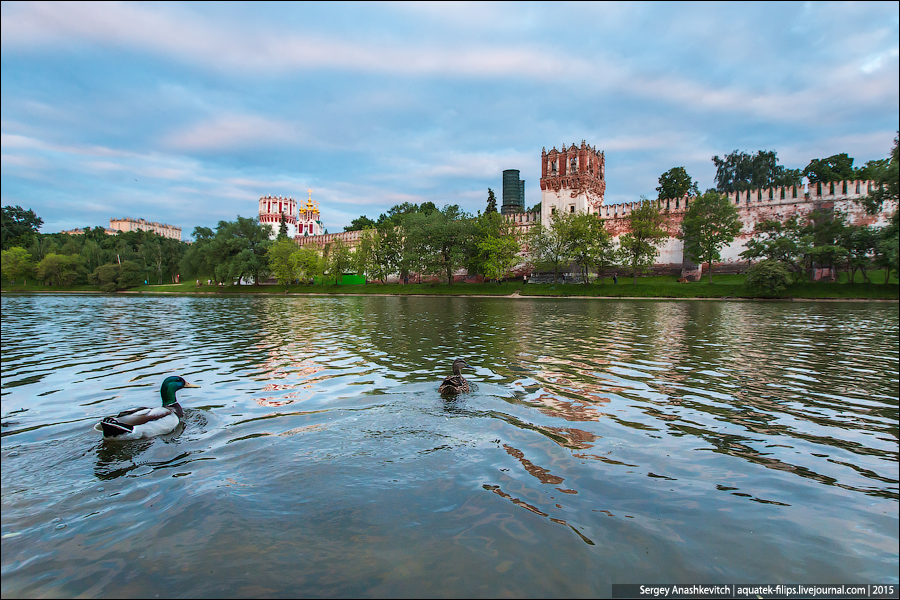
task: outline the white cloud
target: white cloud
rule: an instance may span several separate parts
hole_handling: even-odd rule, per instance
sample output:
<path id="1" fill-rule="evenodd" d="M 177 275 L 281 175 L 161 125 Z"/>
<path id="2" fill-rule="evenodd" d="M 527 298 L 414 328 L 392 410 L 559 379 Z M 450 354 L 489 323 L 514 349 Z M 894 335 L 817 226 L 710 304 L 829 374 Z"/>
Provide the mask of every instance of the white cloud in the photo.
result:
<path id="1" fill-rule="evenodd" d="M 185 130 L 169 134 L 163 139 L 164 145 L 183 150 L 200 150 L 231 149 L 237 147 L 251 147 L 273 145 L 279 145 L 285 143 L 296 144 L 304 142 L 305 137 L 297 124 L 250 115 L 232 114 L 223 114 L 213 119 L 198 124 Z"/>

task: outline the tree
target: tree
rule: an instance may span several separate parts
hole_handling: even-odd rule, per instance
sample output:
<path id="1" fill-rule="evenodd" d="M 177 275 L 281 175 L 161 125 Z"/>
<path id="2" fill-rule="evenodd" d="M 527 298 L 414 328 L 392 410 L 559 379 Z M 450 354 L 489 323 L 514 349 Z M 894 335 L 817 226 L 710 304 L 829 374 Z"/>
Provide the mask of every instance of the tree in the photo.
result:
<path id="1" fill-rule="evenodd" d="M 165 260 L 163 246 L 159 239 L 150 239 L 142 244 L 140 248 L 142 256 L 146 263 L 152 265 L 157 274 L 157 283 L 162 284 L 162 277 L 163 267 Z M 153 236 L 157 238 L 160 236 Z"/>
<path id="2" fill-rule="evenodd" d="M 846 218 L 842 213 L 831 210 L 823 210 L 819 209 L 811 212 L 806 219 L 806 226 L 802 230 L 812 238 L 812 246 L 807 252 L 807 260 L 811 269 L 817 265 L 830 268 L 833 273 L 837 263 L 843 262 L 850 252 L 841 243 L 846 236 L 847 228 Z"/>
<path id="3" fill-rule="evenodd" d="M 855 276 L 855 272 L 859 269 L 865 283 L 872 283 L 868 277 L 867 272 L 876 253 L 879 237 L 877 230 L 871 227 L 859 225 L 848 225 L 841 236 L 840 245 L 848 251 L 847 258 L 847 265 L 848 283 L 853 283 Z"/>
<path id="4" fill-rule="evenodd" d="M 6 250 L 2 250 L 2 266 L 0 266 L 0 270 L 5 278 L 13 283 L 21 277 L 27 276 L 33 269 L 32 257 L 25 248 L 14 246 Z"/>
<path id="5" fill-rule="evenodd" d="M 696 196 L 700 194 L 697 185 L 686 171 L 684 167 L 674 167 L 659 177 L 660 186 L 656 188 L 658 192 L 658 200 L 665 201 L 682 199 L 688 196 Z"/>
<path id="6" fill-rule="evenodd" d="M 324 262 L 315 247 L 307 245 L 300 248 L 294 255 L 294 259 L 297 266 L 297 275 L 299 279 L 306 281 L 311 281 L 318 277 L 322 277 L 324 273 Z"/>
<path id="7" fill-rule="evenodd" d="M 776 152 L 761 150 L 752 155 L 735 150 L 721 159 L 718 155 L 711 158 L 717 169 L 716 180 L 716 190 L 720 193 L 727 193 L 752 189 L 761 189 L 776 186 L 799 185 L 802 174 L 799 169 L 786 169 L 778 164 Z"/>
<path id="8" fill-rule="evenodd" d="M 642 196 L 639 207 L 631 212 L 627 218 L 629 225 L 629 232 L 620 237 L 620 253 L 623 263 L 631 267 L 633 278 L 633 284 L 636 284 L 638 272 L 647 272 L 656 259 L 659 253 L 659 246 L 663 244 L 668 236 L 668 232 L 665 227 L 667 222 L 665 215 L 661 213 L 657 203 L 649 200 Z"/>
<path id="9" fill-rule="evenodd" d="M 488 188 L 487 206 L 485 210 L 485 214 L 492 213 L 497 213 L 497 203 L 495 195 L 491 188 Z"/>
<path id="10" fill-rule="evenodd" d="M 259 224 L 257 218 L 246 218 L 238 216 L 235 222 L 219 221 L 215 235 L 209 243 L 204 245 L 203 252 L 208 264 L 213 267 L 217 281 L 237 282 L 238 286 L 245 276 L 252 277 L 254 282 L 259 282 L 262 275 L 267 272 L 268 266 L 266 252 L 271 244 L 268 226 Z"/>
<path id="11" fill-rule="evenodd" d="M 51 253 L 45 256 L 35 267 L 35 272 L 36 276 L 40 281 L 61 286 L 67 286 L 72 284 L 78 275 L 77 268 L 80 262 L 80 257 L 63 255 Z"/>
<path id="12" fill-rule="evenodd" d="M 365 229 L 374 228 L 377 223 L 368 218 L 364 215 L 363 215 L 353 220 L 349 226 L 344 226 L 344 232 L 353 231 L 360 231 Z"/>
<path id="13" fill-rule="evenodd" d="M 892 272 L 900 275 L 900 211 L 895 211 L 892 216 L 890 223 L 887 227 L 882 228 L 878 235 L 876 246 L 875 264 L 881 268 L 885 269 L 885 277 L 884 284 L 889 285 Z"/>
<path id="14" fill-rule="evenodd" d="M 6 250 L 15 245 L 24 247 L 31 243 L 32 237 L 37 234 L 44 221 L 31 210 L 26 210 L 18 206 L 6 206 L 2 208 L 2 217 L 0 217 L 0 249 Z"/>
<path id="15" fill-rule="evenodd" d="M 140 285 L 144 279 L 142 267 L 137 263 L 133 261 L 125 261 L 120 264 L 106 264 L 102 265 L 93 271 L 88 277 L 89 284 L 100 286 L 101 291 L 111 293 L 123 289 Z"/>
<path id="16" fill-rule="evenodd" d="M 97 267 L 89 276 L 88 279 L 89 283 L 100 287 L 101 291 L 109 293 L 115 292 L 118 288 L 118 277 L 120 265 L 116 264 L 105 264 Z"/>
<path id="17" fill-rule="evenodd" d="M 602 283 L 604 270 L 615 262 L 615 252 L 612 237 L 606 228 L 603 221 L 595 215 L 588 213 L 576 213 L 570 222 L 572 229 L 569 236 L 569 254 L 575 262 L 581 267 L 582 279 L 585 284 L 589 283 L 589 272 L 596 270 Z"/>
<path id="18" fill-rule="evenodd" d="M 351 249 L 340 239 L 336 239 L 330 246 L 328 254 L 328 273 L 335 278 L 335 283 L 340 283 L 344 274 L 354 270 L 354 257 Z"/>
<path id="19" fill-rule="evenodd" d="M 556 212 L 550 215 L 550 223 L 545 227 L 541 222 L 531 228 L 526 239 L 530 257 L 535 266 L 541 270 L 554 270 L 554 284 L 558 281 L 560 268 L 572 260 L 571 254 L 572 222 L 575 214 L 560 212 Z"/>
<path id="20" fill-rule="evenodd" d="M 727 196 L 722 196 L 715 192 L 708 192 L 693 201 L 684 216 L 682 227 L 685 253 L 701 264 L 706 261 L 709 265 L 709 283 L 712 283 L 713 262 L 718 262 L 721 258 L 720 251 L 734 240 L 741 230 L 742 225 L 737 208 L 729 200 Z"/>
<path id="21" fill-rule="evenodd" d="M 267 250 L 267 256 L 269 267 L 272 273 L 283 286 L 291 283 L 297 279 L 299 269 L 295 255 L 299 249 L 295 242 L 286 237 L 277 239 Z"/>
<path id="22" fill-rule="evenodd" d="M 512 222 L 495 211 L 479 215 L 473 222 L 470 229 L 471 235 L 467 263 L 469 273 L 482 273 L 490 279 L 496 279 L 498 284 L 520 260 L 519 253 L 522 247 L 516 234 L 516 227 Z"/>
<path id="23" fill-rule="evenodd" d="M 875 187 L 864 197 L 860 199 L 860 203 L 864 206 L 869 214 L 877 214 L 882 208 L 885 202 L 892 201 L 896 203 L 900 197 L 900 150 L 897 149 L 900 142 L 900 131 L 894 140 L 894 145 L 887 165 L 874 174 Z"/>
<path id="24" fill-rule="evenodd" d="M 746 248 L 740 255 L 744 259 L 751 260 L 760 259 L 773 260 L 782 264 L 791 271 L 797 274 L 802 273 L 804 259 L 808 254 L 813 244 L 812 236 L 805 232 L 796 215 L 787 219 L 784 223 L 773 220 L 765 220 L 757 225 L 752 238 L 747 241 Z"/>
<path id="25" fill-rule="evenodd" d="M 823 159 L 813 159 L 801 173 L 807 178 L 810 183 L 821 183 L 839 181 L 854 180 L 856 177 L 856 171 L 853 167 L 854 158 L 849 157 L 846 153 L 842 153 Z"/>
<path id="26" fill-rule="evenodd" d="M 867 161 L 864 166 L 856 170 L 854 179 L 863 181 L 874 180 L 878 180 L 882 173 L 882 171 L 888 167 L 890 163 L 890 159 L 878 159 Z"/>
<path id="27" fill-rule="evenodd" d="M 426 216 L 428 227 L 426 248 L 429 248 L 427 267 L 430 273 L 445 275 L 449 285 L 452 281 L 454 272 L 460 268 L 465 261 L 467 248 L 472 231 L 469 215 L 460 210 L 458 205 L 445 205 L 443 209 L 431 213 Z"/>
<path id="28" fill-rule="evenodd" d="M 392 221 L 384 221 L 376 227 L 372 250 L 373 276 L 384 283 L 388 276 L 399 272 L 403 245 L 399 227 L 393 225 Z"/>
<path id="29" fill-rule="evenodd" d="M 355 270 L 359 276 L 367 279 L 369 274 L 375 270 L 374 263 L 375 257 L 375 253 L 374 249 L 376 232 L 374 228 L 369 228 L 361 232 L 359 241 L 354 254 Z"/>
<path id="30" fill-rule="evenodd" d="M 180 270 L 188 277 L 192 277 L 198 275 L 214 275 L 215 271 L 215 261 L 213 255 L 213 243 L 215 234 L 211 228 L 198 226 L 194 228 L 192 235 L 194 242 L 187 251 L 180 262 Z"/>
<path id="31" fill-rule="evenodd" d="M 288 239 L 288 231 L 285 213 L 282 212 L 280 216 L 279 228 L 279 232 L 277 238 L 278 239 Z"/>

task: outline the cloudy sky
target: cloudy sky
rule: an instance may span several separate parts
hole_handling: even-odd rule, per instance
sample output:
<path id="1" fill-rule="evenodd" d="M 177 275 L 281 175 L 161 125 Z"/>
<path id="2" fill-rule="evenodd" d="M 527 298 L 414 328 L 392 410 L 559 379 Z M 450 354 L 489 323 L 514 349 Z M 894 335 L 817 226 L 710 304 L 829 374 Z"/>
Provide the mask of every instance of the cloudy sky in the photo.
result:
<path id="1" fill-rule="evenodd" d="M 484 209 L 488 186 L 500 195 L 503 169 L 520 169 L 528 206 L 540 202 L 540 150 L 585 141 L 607 154 L 607 204 L 654 196 L 660 173 L 683 165 L 703 189 L 715 185 L 711 156 L 736 151 L 776 150 L 782 165 L 801 169 L 812 159 L 847 151 L 859 164 L 888 156 L 898 127 L 898 3 L 547 3 L 251 3 L 2 3 L 2 204 L 33 209 L 44 221 L 43 232 L 108 223 L 110 218 L 127 216 L 180 225 L 187 240 L 194 227 L 256 214 L 258 197 L 268 194 L 305 198 L 311 187 L 329 232 L 339 231 L 361 213 L 373 218 L 401 201 L 455 204 L 472 213 Z"/>

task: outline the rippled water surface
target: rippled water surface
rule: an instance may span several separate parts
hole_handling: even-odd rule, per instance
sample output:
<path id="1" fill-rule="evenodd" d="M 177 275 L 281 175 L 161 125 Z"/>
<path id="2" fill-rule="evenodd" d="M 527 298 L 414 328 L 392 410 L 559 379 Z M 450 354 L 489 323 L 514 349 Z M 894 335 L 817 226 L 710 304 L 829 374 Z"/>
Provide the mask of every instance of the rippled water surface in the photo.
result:
<path id="1" fill-rule="evenodd" d="M 386 297 L 245 297 L 3 296 L 2 301 L 2 595 L 49 596 L 609 596 L 611 583 L 898 582 L 898 313 L 896 304 L 840 303 L 759 303 Z M 159 384 L 171 373 L 203 386 L 178 393 L 186 412 L 184 427 L 165 438 L 106 444 L 92 428 L 99 418 L 135 406 L 159 404 Z M 453 401 L 442 400 L 436 389 L 456 356 L 469 359 L 476 390 Z"/>

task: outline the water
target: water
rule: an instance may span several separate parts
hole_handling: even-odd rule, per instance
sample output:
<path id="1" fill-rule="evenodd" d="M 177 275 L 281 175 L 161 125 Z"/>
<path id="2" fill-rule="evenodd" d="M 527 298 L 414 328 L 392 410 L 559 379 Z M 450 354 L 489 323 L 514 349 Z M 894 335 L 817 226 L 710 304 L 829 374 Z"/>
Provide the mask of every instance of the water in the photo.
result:
<path id="1" fill-rule="evenodd" d="M 611 583 L 898 582 L 898 316 L 896 303 L 757 303 L 385 297 L 234 297 L 6 296 L 2 298 L 2 591 L 4 596 L 412 596 L 609 596 Z M 171 373 L 203 386 L 178 393 L 186 412 L 184 427 L 169 436 L 126 443 L 103 443 L 92 427 L 104 415 L 159 402 L 158 385 Z M 474 392 L 447 402 L 435 390 L 456 356 L 469 359 Z"/>

